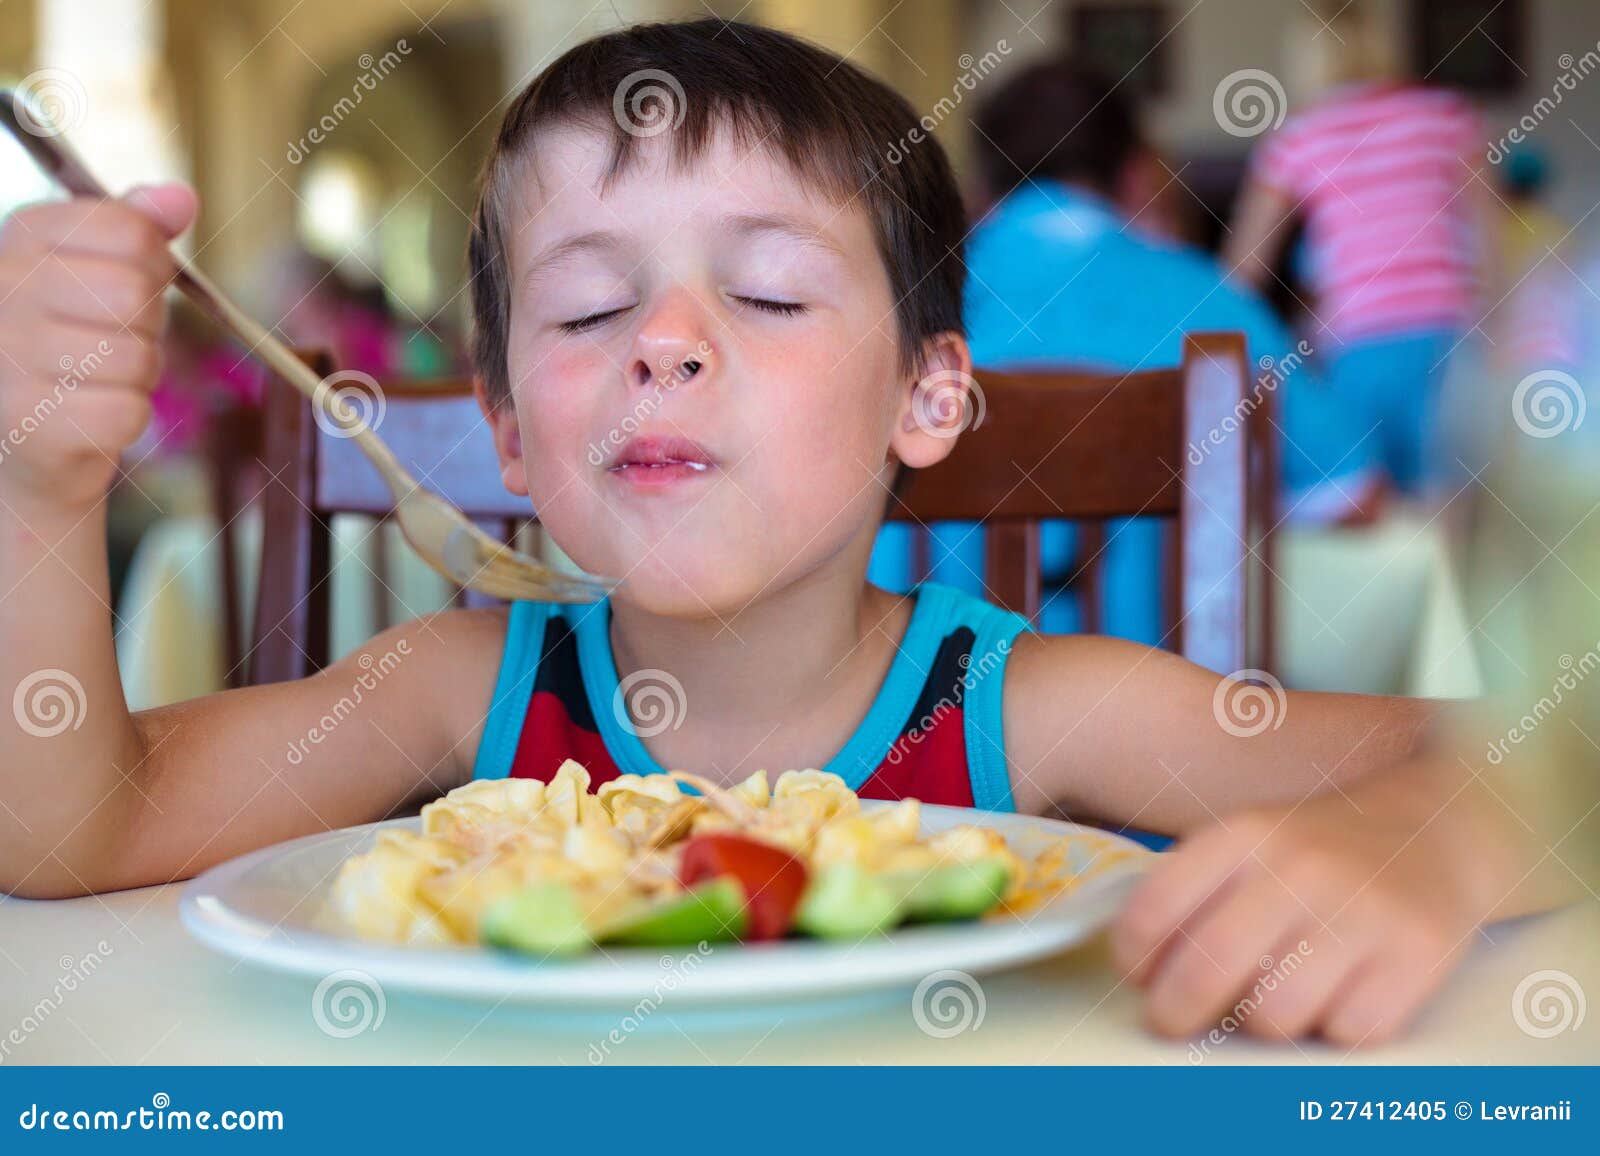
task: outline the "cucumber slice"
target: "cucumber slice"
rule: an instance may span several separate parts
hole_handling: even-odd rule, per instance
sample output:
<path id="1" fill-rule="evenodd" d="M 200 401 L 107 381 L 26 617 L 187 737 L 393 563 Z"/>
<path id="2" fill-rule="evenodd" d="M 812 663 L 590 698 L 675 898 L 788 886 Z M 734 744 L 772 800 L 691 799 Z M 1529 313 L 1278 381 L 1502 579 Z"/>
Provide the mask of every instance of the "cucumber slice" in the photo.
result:
<path id="1" fill-rule="evenodd" d="M 682 894 L 644 904 L 609 924 L 600 935 L 603 942 L 641 946 L 667 946 L 731 941 L 742 938 L 746 929 L 745 896 L 742 887 L 732 877 L 722 876 L 695 887 Z"/>
<path id="2" fill-rule="evenodd" d="M 925 872 L 896 872 L 889 876 L 889 886 L 904 895 L 903 914 L 906 919 L 917 921 L 952 921 L 976 918 L 990 910 L 1001 900 L 1010 881 L 1010 872 L 1004 862 L 995 858 L 965 863 L 945 864 Z"/>
<path id="3" fill-rule="evenodd" d="M 872 874 L 855 864 L 842 862 L 813 876 L 796 913 L 795 927 L 803 932 L 822 938 L 859 939 L 892 927 L 900 919 L 901 895 L 885 879 Z"/>
<path id="4" fill-rule="evenodd" d="M 483 913 L 482 936 L 491 945 L 541 956 L 574 954 L 592 946 L 592 938 L 585 924 L 585 913 L 574 890 L 563 883 L 549 882 L 535 884 L 494 901 Z"/>

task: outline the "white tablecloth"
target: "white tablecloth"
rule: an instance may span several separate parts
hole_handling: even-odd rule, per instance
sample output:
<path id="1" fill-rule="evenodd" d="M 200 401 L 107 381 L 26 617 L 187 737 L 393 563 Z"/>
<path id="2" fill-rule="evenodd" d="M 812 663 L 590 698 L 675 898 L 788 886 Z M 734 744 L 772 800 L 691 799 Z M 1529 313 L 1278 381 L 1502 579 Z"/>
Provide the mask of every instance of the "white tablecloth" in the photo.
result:
<path id="1" fill-rule="evenodd" d="M 266 972 L 213 953 L 187 936 L 177 919 L 178 885 L 56 903 L 0 899 L 0 1029 L 25 1023 L 22 1043 L 10 1047 L 5 1063 L 590 1064 L 611 1030 L 622 1029 L 622 1040 L 600 1058 L 619 1063 L 1242 1064 L 1276 1063 L 1561 1064 L 1600 1062 L 1600 1025 L 1592 1007 L 1580 1026 L 1542 1038 L 1520 1027 L 1513 1000 L 1523 980 L 1538 971 L 1560 971 L 1593 999 L 1600 990 L 1600 903 L 1590 900 L 1575 908 L 1488 928 L 1409 1033 L 1388 1044 L 1356 1051 L 1314 1043 L 1265 1044 L 1236 1031 L 1202 1053 L 1143 1031 L 1138 999 L 1108 967 L 1103 940 L 1039 964 L 980 978 L 984 1012 L 980 1023 L 949 1038 L 934 1038 L 917 1027 L 908 990 L 843 1004 L 785 1004 L 733 1012 L 700 1012 L 674 1006 L 669 992 L 627 1025 L 615 1014 L 541 1013 L 514 1005 L 427 998 L 388 990 L 381 1024 L 346 1039 L 320 1030 L 312 1011 L 316 980 Z M 61 974 L 91 951 L 100 953 L 93 972 L 67 992 L 55 988 Z M 45 999 L 48 1014 L 26 1018 Z"/>

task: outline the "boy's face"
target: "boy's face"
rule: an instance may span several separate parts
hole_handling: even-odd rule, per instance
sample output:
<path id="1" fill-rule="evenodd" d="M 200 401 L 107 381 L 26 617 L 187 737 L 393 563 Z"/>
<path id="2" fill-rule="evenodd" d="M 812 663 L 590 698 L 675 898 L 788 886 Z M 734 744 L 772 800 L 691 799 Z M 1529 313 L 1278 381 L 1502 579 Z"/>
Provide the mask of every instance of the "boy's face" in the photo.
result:
<path id="1" fill-rule="evenodd" d="M 508 217 L 510 309 L 508 364 L 514 405 L 492 415 L 507 488 L 528 494 L 554 539 L 586 570 L 624 579 L 618 595 L 657 613 L 693 616 L 732 611 L 827 564 L 863 569 L 897 461 L 924 467 L 942 458 L 954 443 L 914 420 L 911 379 L 899 373 L 894 299 L 862 205 L 836 205 L 804 186 L 780 159 L 742 147 L 722 132 L 688 171 L 671 170 L 665 136 L 639 141 L 641 154 L 606 194 L 599 192 L 610 149 L 606 135 L 573 126 L 540 134 L 535 171 Z M 965 343 L 956 335 L 937 341 L 929 371 L 970 369 Z"/>

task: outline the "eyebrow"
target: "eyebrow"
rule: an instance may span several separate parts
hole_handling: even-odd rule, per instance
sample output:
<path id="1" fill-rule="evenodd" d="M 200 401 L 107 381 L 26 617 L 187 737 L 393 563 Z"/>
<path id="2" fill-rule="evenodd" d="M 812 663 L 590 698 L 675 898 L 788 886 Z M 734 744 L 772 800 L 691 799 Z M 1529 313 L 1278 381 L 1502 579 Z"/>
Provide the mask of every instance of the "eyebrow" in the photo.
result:
<path id="1" fill-rule="evenodd" d="M 624 246 L 623 238 L 615 232 L 605 230 L 592 230 L 577 235 L 555 244 L 540 254 L 524 274 L 519 284 L 525 291 L 552 268 L 582 253 L 588 252 L 609 253 L 620 251 Z"/>
<path id="2" fill-rule="evenodd" d="M 787 237 L 805 244 L 821 248 L 842 258 L 849 256 L 826 232 L 797 218 L 778 213 L 742 213 L 722 216 L 718 222 L 720 228 L 732 234 L 746 236 L 764 234 L 772 234 Z"/>
<path id="3" fill-rule="evenodd" d="M 845 259 L 849 256 L 827 233 L 794 217 L 777 213 L 739 213 L 723 215 L 716 222 L 720 231 L 738 237 L 748 237 L 766 234 L 785 237 Z M 552 268 L 583 253 L 590 252 L 605 254 L 621 251 L 626 243 L 619 234 L 608 230 L 590 230 L 557 243 L 540 254 L 521 278 L 521 286 L 525 291 Z"/>

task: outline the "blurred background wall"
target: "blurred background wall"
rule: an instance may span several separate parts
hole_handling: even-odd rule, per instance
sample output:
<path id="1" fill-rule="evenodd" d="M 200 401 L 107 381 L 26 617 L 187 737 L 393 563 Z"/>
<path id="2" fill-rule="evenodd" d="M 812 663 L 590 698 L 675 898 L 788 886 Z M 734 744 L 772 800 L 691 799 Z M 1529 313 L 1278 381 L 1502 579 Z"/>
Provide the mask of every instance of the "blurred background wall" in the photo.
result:
<path id="1" fill-rule="evenodd" d="M 903 93 L 949 152 L 975 210 L 980 208 L 973 110 L 1026 65 L 1071 53 L 1116 79 L 1114 93 L 1135 107 L 1155 156 L 1130 212 L 1136 225 L 1217 250 L 1252 152 L 1271 140 L 1280 120 L 1310 107 L 1336 33 L 1313 14 L 1325 0 L 410 0 L 0 0 L 0 81 L 28 89 L 114 187 L 178 176 L 198 187 L 203 215 L 184 245 L 204 269 L 294 344 L 332 346 L 340 364 L 390 384 L 462 371 L 467 306 L 463 256 L 478 167 L 507 101 L 564 48 L 628 21 L 709 15 L 775 25 L 811 38 L 881 76 Z M 1511 417 L 1511 383 L 1531 369 L 1600 381 L 1600 340 L 1482 369 L 1505 349 L 1493 339 L 1561 316 L 1579 335 L 1600 332 L 1600 257 L 1587 247 L 1600 179 L 1600 4 L 1589 0 L 1370 0 L 1400 71 L 1465 95 L 1481 117 L 1483 138 L 1457 192 L 1490 192 L 1522 246 L 1521 303 L 1496 284 L 1451 351 L 1464 385 L 1445 408 Z M 1284 533 L 1278 575 L 1284 677 L 1293 685 L 1450 695 L 1475 693 L 1480 677 L 1451 674 L 1475 648 L 1491 668 L 1507 646 L 1472 642 L 1508 613 L 1494 595 L 1477 604 L 1454 595 L 1442 517 L 1432 506 L 1371 526 Z M 207 466 L 199 436 L 218 400 L 256 405 L 261 381 L 247 357 L 179 309 L 155 424 L 113 500 L 114 578 L 145 542 L 144 578 L 118 610 L 136 621 L 183 576 L 212 572 L 188 560 L 211 548 L 215 525 L 205 520 Z M 10 140 L 0 140 L 0 212 L 53 192 Z M 1517 131 L 1536 154 L 1542 178 L 1535 195 L 1509 204 L 1502 150 Z M 1267 94 L 1267 123 L 1243 132 L 1217 106 L 1230 81 L 1243 76 Z M 1303 290 L 1276 277 L 1262 291 L 1290 324 L 1307 322 Z M 1592 461 L 1594 445 L 1523 428 L 1547 463 L 1565 446 L 1573 460 Z M 379 593 L 408 615 L 428 601 L 395 594 L 391 575 Z M 384 613 L 359 617 L 349 639 L 360 640 Z M 165 540 L 146 537 L 165 518 Z"/>
<path id="2" fill-rule="evenodd" d="M 1149 132 L 1195 200 L 1221 216 L 1250 141 L 1225 132 L 1211 108 L 1217 82 L 1240 68 L 1264 69 L 1282 78 L 1293 108 L 1299 79 L 1295 4 L 1274 0 L 1206 0 L 1157 4 L 1131 0 L 806 0 L 614 0 L 341 0 L 7 0 L 0 4 L 0 74 L 13 80 L 59 69 L 62 99 L 82 105 L 73 134 L 115 181 L 124 183 L 176 174 L 195 181 L 206 209 L 192 244 L 219 278 L 258 309 L 275 299 L 285 248 L 297 239 L 330 260 L 353 255 L 417 322 L 460 323 L 461 256 L 474 174 L 505 98 L 562 48 L 624 20 L 712 13 L 774 24 L 808 35 L 886 77 L 923 110 L 956 92 L 965 60 L 993 52 L 997 66 L 983 82 L 1091 36 L 1090 51 L 1138 61 L 1126 82 L 1143 92 Z M 1401 54 L 1412 58 L 1426 9 L 1445 30 L 1462 29 L 1441 79 L 1453 80 L 1455 68 L 1501 69 L 1501 78 L 1475 91 L 1491 128 L 1512 125 L 1551 89 L 1560 67 L 1600 41 L 1600 5 L 1564 0 L 1427 4 L 1417 0 L 1381 0 Z M 1600 128 L 1599 83 L 1581 79 L 1535 133 L 1551 166 L 1550 200 L 1572 219 L 1588 211 L 1585 191 L 1600 181 Z M 969 152 L 971 98 L 940 118 L 934 130 L 964 172 Z M 37 182 L 14 152 L 6 151 L 0 211 L 38 192 Z M 318 144 L 306 135 L 327 116 L 338 122 Z M 342 116 L 338 105 L 362 87 L 359 110 Z"/>

